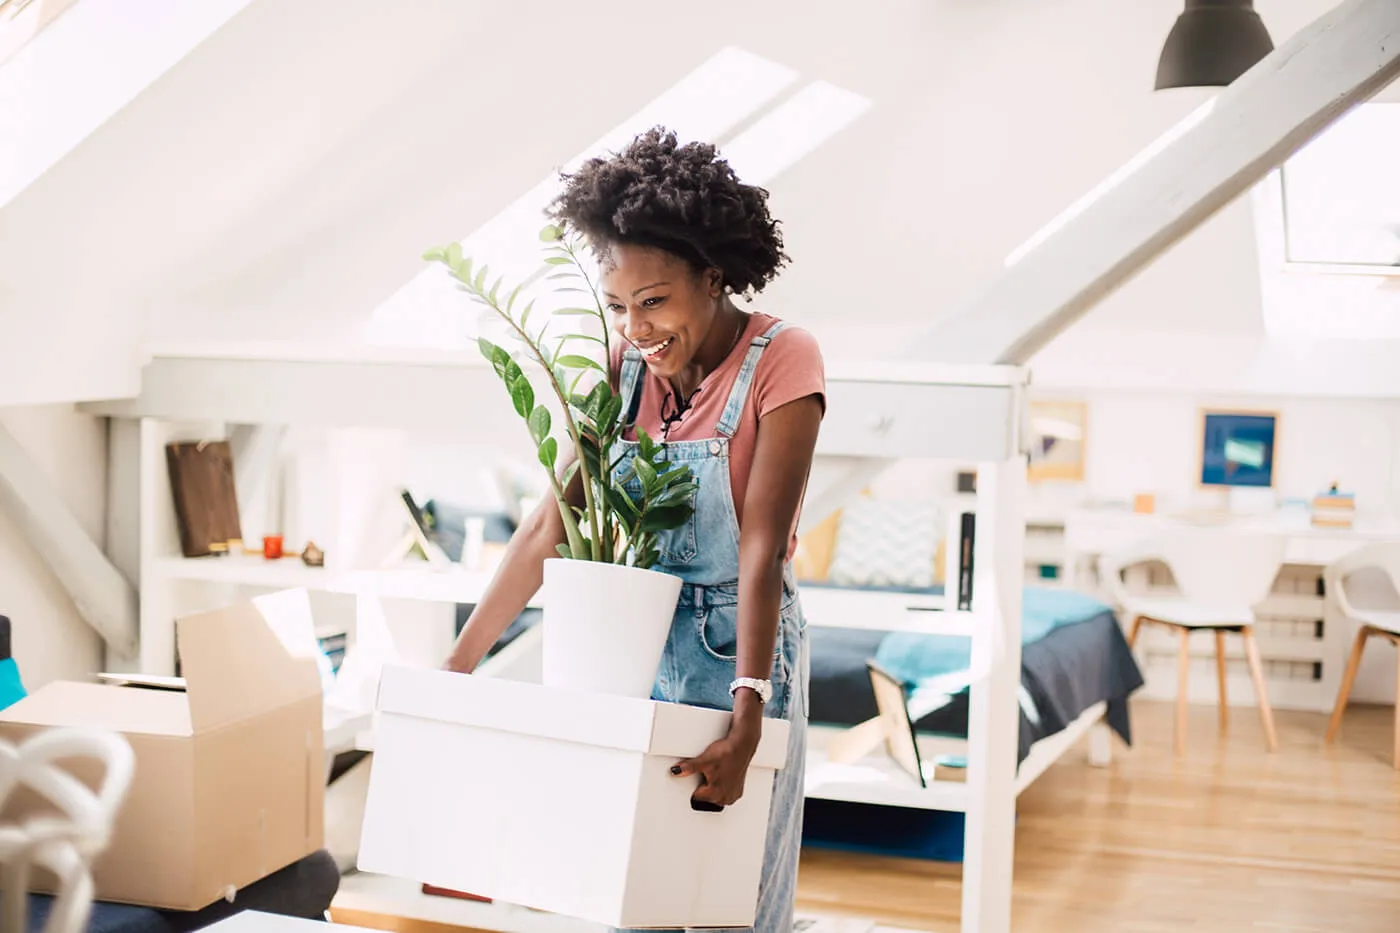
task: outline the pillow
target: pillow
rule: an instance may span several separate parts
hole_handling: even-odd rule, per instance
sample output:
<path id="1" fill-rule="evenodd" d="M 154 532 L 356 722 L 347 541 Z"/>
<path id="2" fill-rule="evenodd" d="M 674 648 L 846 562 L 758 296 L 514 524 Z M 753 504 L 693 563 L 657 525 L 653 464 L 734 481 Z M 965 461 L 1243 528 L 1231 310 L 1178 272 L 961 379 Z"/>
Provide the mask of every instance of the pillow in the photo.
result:
<path id="1" fill-rule="evenodd" d="M 842 510 L 835 548 L 828 574 L 828 582 L 842 586 L 928 588 L 935 585 L 939 545 L 944 535 L 944 522 L 936 503 L 893 500 L 863 499 L 847 506 Z"/>
<path id="2" fill-rule="evenodd" d="M 842 511 L 838 509 L 804 535 L 799 538 L 796 552 L 793 561 L 795 575 L 799 581 L 821 582 L 827 579 L 834 552 Z"/>

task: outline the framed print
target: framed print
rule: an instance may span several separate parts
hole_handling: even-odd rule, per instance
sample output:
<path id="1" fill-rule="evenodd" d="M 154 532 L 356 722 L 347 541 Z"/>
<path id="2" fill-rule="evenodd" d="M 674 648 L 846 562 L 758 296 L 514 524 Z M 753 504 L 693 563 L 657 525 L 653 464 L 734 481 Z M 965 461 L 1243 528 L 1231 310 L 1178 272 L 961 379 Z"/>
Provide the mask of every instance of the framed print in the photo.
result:
<path id="1" fill-rule="evenodd" d="M 1278 414 L 1271 412 L 1203 409 L 1202 413 L 1201 450 L 1199 482 L 1204 487 L 1235 487 L 1272 488 L 1275 482 L 1275 458 L 1278 435 Z"/>
<path id="2" fill-rule="evenodd" d="M 1087 404 L 1079 401 L 1033 400 L 1028 405 L 1032 438 L 1031 449 L 1026 478 L 1032 482 L 1052 480 L 1083 481 L 1085 471 L 1085 451 L 1087 420 Z"/>

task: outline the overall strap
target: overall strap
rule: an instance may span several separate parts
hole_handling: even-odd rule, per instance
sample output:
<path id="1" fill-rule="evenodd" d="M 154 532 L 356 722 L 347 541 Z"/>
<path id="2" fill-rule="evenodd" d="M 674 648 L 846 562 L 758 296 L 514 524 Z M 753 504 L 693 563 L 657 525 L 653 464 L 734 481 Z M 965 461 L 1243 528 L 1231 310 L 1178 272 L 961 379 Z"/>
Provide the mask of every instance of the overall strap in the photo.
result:
<path id="1" fill-rule="evenodd" d="M 737 429 L 747 397 L 751 388 L 755 371 L 763 351 L 777 334 L 788 325 L 783 321 L 777 321 L 765 333 L 752 338 L 734 385 L 716 429 L 718 434 L 724 437 L 732 437 Z"/>
<path id="2" fill-rule="evenodd" d="M 640 402 L 643 371 L 641 354 L 633 348 L 628 348 L 624 353 L 623 361 L 619 377 L 619 387 L 622 397 L 623 410 L 622 423 L 627 426 L 634 422 Z"/>

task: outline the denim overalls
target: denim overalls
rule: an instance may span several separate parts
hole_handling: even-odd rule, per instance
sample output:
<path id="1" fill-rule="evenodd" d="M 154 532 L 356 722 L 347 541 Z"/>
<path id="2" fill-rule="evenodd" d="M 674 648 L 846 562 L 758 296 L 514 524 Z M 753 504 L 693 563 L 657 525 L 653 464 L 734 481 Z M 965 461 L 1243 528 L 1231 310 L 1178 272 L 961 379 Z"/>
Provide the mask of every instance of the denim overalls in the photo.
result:
<path id="1" fill-rule="evenodd" d="M 684 583 L 654 687 L 653 699 L 730 710 L 734 705 L 728 689 L 736 674 L 739 555 L 739 528 L 730 487 L 729 440 L 737 428 L 759 359 L 767 345 L 784 325 L 781 321 L 751 341 L 723 413 L 710 438 L 665 443 L 666 459 L 688 464 L 698 485 L 693 517 L 679 528 L 659 535 L 660 564 L 656 569 L 679 575 Z M 791 720 L 787 762 L 776 774 L 755 927 L 756 933 L 791 933 L 801 835 L 806 740 L 808 673 L 805 625 L 790 562 L 785 568 L 771 679 L 774 689 L 763 715 Z M 624 412 L 633 413 L 645 374 L 640 354 L 630 348 L 625 354 L 619 380 Z M 623 441 L 613 454 L 635 453 L 636 443 Z"/>

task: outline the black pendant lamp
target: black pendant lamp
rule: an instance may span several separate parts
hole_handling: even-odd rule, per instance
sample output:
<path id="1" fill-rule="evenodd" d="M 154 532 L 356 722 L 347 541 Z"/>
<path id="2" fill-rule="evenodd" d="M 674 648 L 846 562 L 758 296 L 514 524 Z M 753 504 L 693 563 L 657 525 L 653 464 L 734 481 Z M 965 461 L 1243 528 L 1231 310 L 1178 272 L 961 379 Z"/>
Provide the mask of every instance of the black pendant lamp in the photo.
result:
<path id="1" fill-rule="evenodd" d="M 1273 43 L 1251 0 L 1186 0 L 1185 8 L 1168 35 L 1160 56 L 1155 86 L 1157 90 L 1184 87 L 1218 87 L 1230 84 L 1273 50 Z"/>

